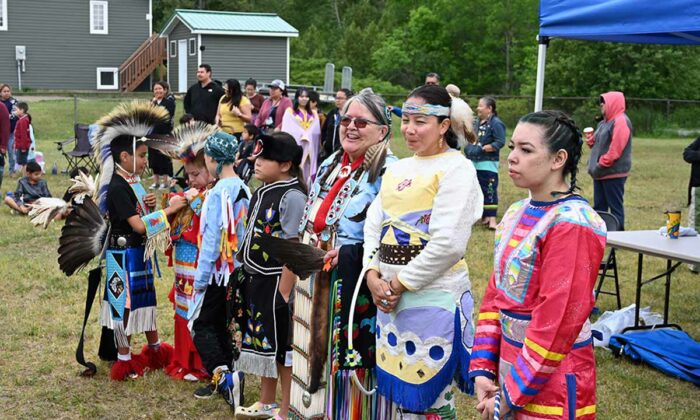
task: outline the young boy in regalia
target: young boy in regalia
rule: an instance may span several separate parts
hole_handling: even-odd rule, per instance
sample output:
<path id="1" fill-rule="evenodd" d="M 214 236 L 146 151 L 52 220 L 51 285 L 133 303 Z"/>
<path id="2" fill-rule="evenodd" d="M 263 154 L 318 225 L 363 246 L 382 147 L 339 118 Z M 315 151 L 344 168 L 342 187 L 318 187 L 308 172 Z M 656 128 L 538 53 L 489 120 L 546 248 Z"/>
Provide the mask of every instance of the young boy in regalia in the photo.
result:
<path id="1" fill-rule="evenodd" d="M 211 175 L 217 179 L 216 185 L 207 192 L 200 219 L 200 245 L 194 280 L 194 297 L 188 312 L 189 325 L 193 340 L 207 371 L 212 377 L 211 384 L 194 392 L 196 398 L 208 398 L 218 392 L 233 409 L 240 404 L 243 392 L 243 372 L 232 370 L 233 356 L 233 346 L 227 324 L 227 287 L 234 271 L 241 264 L 234 259 L 244 235 L 250 192 L 233 168 L 238 147 L 236 137 L 218 131 L 209 136 L 204 147 L 204 161 Z"/>
<path id="2" fill-rule="evenodd" d="M 144 137 L 150 133 L 154 125 L 170 118 L 164 108 L 154 107 L 147 103 L 122 104 L 98 122 L 100 128 L 96 136 L 96 153 L 100 161 L 101 176 L 97 192 L 97 203 L 102 212 L 107 214 L 111 228 L 106 240 L 105 264 L 106 282 L 101 321 L 102 325 L 113 331 L 118 354 L 111 370 L 111 378 L 116 381 L 141 376 L 146 368 L 153 370 L 162 368 L 170 362 L 172 346 L 159 340 L 156 324 L 156 295 L 154 285 L 153 270 L 156 263 L 154 249 L 164 249 L 169 241 L 169 226 L 167 218 L 185 206 L 188 202 L 182 197 L 171 198 L 168 208 L 155 211 L 156 198 L 154 194 L 147 194 L 140 182 L 140 176 L 147 163 L 148 147 Z M 132 355 L 130 345 L 131 334 L 145 332 L 147 343 L 140 354 Z"/>

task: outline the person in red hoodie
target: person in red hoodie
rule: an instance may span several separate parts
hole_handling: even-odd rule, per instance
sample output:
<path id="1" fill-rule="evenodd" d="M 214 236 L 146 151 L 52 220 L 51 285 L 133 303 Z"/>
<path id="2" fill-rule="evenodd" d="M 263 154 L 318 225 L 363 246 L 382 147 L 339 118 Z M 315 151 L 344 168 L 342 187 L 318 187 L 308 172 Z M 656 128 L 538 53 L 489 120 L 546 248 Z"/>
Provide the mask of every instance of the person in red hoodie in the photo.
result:
<path id="1" fill-rule="evenodd" d="M 624 185 L 631 169 L 632 157 L 632 124 L 625 111 L 626 107 L 624 93 L 612 91 L 600 95 L 600 105 L 602 114 L 604 118 L 599 124 L 593 136 L 585 140 L 591 149 L 591 153 L 588 164 L 588 171 L 594 182 L 594 203 L 593 208 L 597 211 L 608 211 L 616 217 L 620 224 L 620 230 L 624 230 Z"/>
<path id="2" fill-rule="evenodd" d="M 5 160 L 5 156 L 7 152 L 9 139 L 10 135 L 10 115 L 8 110 L 4 106 L 0 106 L 0 186 L 1 188 L 4 172 Z"/>
<path id="3" fill-rule="evenodd" d="M 16 162 L 21 168 L 19 172 L 24 175 L 27 162 L 28 153 L 31 146 L 30 126 L 31 120 L 28 111 L 29 108 L 26 102 L 18 102 L 16 105 L 16 115 L 18 119 L 15 129 L 15 136 L 14 149 L 16 160 Z"/>

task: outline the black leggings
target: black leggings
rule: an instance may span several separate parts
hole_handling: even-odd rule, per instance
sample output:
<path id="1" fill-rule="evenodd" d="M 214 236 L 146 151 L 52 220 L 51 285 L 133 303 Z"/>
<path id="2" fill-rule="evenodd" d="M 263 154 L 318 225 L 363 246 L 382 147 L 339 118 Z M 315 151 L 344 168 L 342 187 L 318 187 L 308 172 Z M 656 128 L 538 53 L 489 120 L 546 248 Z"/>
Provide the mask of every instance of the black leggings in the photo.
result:
<path id="1" fill-rule="evenodd" d="M 215 368 L 224 365 L 231 369 L 233 356 L 231 338 L 227 330 L 226 319 L 226 287 L 212 284 L 206 289 L 199 316 L 193 321 L 193 341 L 204 365 L 209 373 L 213 374 Z"/>

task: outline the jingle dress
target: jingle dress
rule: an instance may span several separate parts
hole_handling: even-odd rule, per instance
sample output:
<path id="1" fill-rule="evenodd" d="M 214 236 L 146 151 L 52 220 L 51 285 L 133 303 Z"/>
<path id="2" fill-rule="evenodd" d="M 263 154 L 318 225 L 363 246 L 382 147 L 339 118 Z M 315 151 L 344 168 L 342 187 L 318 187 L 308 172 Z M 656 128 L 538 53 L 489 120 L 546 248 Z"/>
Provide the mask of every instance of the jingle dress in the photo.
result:
<path id="1" fill-rule="evenodd" d="M 174 284 L 169 297 L 175 308 L 174 347 L 173 359 L 165 371 L 173 378 L 181 379 L 190 374 L 200 379 L 208 377 L 192 339 L 188 326 L 188 313 L 189 307 L 193 300 L 195 268 L 198 252 L 198 238 L 200 223 L 200 217 L 204 200 L 204 192 L 199 192 L 189 204 L 189 208 L 177 215 L 171 223 L 171 234 L 172 246 L 166 253 L 169 257 L 169 267 L 174 265 L 175 277 Z"/>
<path id="2" fill-rule="evenodd" d="M 484 376 L 498 381 L 505 399 L 501 404 L 509 404 L 515 419 L 594 419 L 596 414 L 595 395 L 596 377 L 589 316 L 594 304 L 593 290 L 606 242 L 605 224 L 585 200 L 578 196 L 571 196 L 550 202 L 540 202 L 528 199 L 517 202 L 508 209 L 496 231 L 494 261 L 494 268 L 479 313 L 469 373 L 470 377 Z"/>
<path id="3" fill-rule="evenodd" d="M 329 305 L 329 340 L 323 351 L 327 351 L 329 355 L 320 389 L 312 395 L 306 391 L 309 381 L 309 347 L 312 303 L 314 291 L 313 279 L 300 279 L 295 288 L 293 347 L 293 378 L 291 396 L 290 419 L 330 418 L 336 420 L 353 419 L 388 419 L 392 406 L 378 395 L 365 398 L 351 382 L 350 375 L 351 370 L 356 370 L 358 377 L 366 389 L 372 389 L 376 384 L 374 369 L 375 354 L 374 331 L 376 308 L 373 303 L 367 286 L 363 285 L 355 308 L 354 327 L 356 356 L 348 358 L 347 336 L 351 299 L 362 267 L 363 237 L 363 228 L 367 210 L 379 191 L 381 183 L 381 176 L 371 183 L 359 159 L 352 165 L 339 157 L 344 155 L 342 148 L 325 160 L 320 167 L 315 182 L 311 188 L 300 227 L 302 242 L 309 244 L 317 244 L 319 240 L 330 241 L 333 248 L 339 248 L 338 264 L 331 272 L 331 291 Z M 323 220 L 316 217 L 325 198 L 339 178 L 342 186 Z M 390 153 L 386 158 L 385 166 L 397 160 Z M 341 172 L 342 167 L 349 169 L 344 182 Z"/>
<path id="4" fill-rule="evenodd" d="M 473 335 L 472 318 L 473 303 L 467 265 L 464 258 L 473 223 L 481 217 L 483 198 L 473 165 L 458 151 L 452 149 L 436 155 L 423 157 L 415 156 L 401 160 L 390 167 L 385 174 L 379 195 L 370 208 L 365 226 L 365 262 L 388 280 L 396 276 L 405 288 L 394 311 L 388 314 L 378 310 L 376 319 L 377 371 L 378 391 L 406 414 L 432 414 L 445 418 L 456 418 L 453 382 L 456 378 L 463 391 L 468 391 L 466 376 Z"/>
<path id="5" fill-rule="evenodd" d="M 300 110 L 294 111 L 294 108 L 288 108 L 285 113 L 282 121 L 281 130 L 286 132 L 292 135 L 303 150 L 303 156 L 300 166 L 302 170 L 302 177 L 309 186 L 313 181 L 313 176 L 317 173 L 318 157 L 320 150 L 320 144 L 321 130 L 318 115 L 314 112 L 307 113 Z"/>

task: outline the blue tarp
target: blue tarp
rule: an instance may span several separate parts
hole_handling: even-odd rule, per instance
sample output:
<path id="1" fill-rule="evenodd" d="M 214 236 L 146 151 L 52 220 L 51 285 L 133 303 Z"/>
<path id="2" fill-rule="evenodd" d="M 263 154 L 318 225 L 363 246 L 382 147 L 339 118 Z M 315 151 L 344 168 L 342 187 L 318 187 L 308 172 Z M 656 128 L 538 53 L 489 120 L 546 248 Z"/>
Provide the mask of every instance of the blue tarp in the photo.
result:
<path id="1" fill-rule="evenodd" d="M 700 44 L 700 0 L 540 0 L 540 36 L 556 37 L 583 40 L 654 44 L 677 44 L 696 45 Z"/>
<path id="2" fill-rule="evenodd" d="M 615 354 L 623 354 L 638 362 L 644 362 L 667 374 L 693 383 L 700 386 L 700 343 L 696 342 L 686 333 L 682 331 L 663 329 L 638 332 L 629 332 L 625 334 L 616 334 L 611 337 L 609 346 Z"/>

